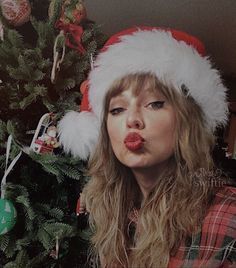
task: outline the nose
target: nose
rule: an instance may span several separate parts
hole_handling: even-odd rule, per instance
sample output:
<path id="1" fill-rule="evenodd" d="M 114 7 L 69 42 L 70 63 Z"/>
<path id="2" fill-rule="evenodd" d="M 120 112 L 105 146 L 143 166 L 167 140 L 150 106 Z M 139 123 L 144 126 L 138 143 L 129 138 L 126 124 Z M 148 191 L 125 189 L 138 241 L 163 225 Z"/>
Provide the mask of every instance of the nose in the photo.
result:
<path id="1" fill-rule="evenodd" d="M 143 129 L 144 127 L 144 123 L 142 115 L 138 109 L 130 109 L 129 114 L 128 112 L 127 123 L 127 127 L 130 128 L 139 129 Z"/>

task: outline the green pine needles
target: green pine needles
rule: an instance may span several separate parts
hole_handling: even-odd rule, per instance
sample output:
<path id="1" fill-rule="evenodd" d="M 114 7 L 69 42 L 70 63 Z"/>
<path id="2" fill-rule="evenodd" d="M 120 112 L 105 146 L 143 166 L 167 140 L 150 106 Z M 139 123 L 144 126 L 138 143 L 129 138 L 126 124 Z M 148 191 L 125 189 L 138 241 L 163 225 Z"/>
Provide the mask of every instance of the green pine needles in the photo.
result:
<path id="1" fill-rule="evenodd" d="M 81 24 L 84 30 L 82 37 L 82 44 L 86 51 L 83 55 L 71 48 L 65 46 L 65 56 L 56 73 L 55 82 L 51 82 L 51 73 L 53 65 L 53 53 L 54 43 L 60 31 L 54 27 L 56 20 L 60 17 L 62 1 L 54 1 L 54 12 L 49 20 L 45 12 L 48 8 L 50 0 L 31 0 L 32 13 L 31 21 L 18 28 L 13 28 L 7 25 L 4 26 L 4 40 L 0 42 L 0 178 L 2 178 L 5 170 L 6 152 L 6 142 L 9 135 L 13 135 L 13 143 L 11 147 L 10 162 L 22 149 L 28 153 L 23 153 L 16 165 L 7 178 L 5 198 L 13 203 L 17 212 L 17 221 L 13 229 L 0 237 L 0 267 L 10 268 L 59 267 L 86 267 L 87 251 L 90 233 L 89 229 L 81 231 L 77 226 L 76 205 L 79 193 L 89 178 L 86 175 L 86 162 L 64 154 L 60 147 L 54 154 L 43 154 L 29 153 L 25 149 L 30 145 L 32 138 L 32 130 L 36 129 L 39 120 L 43 114 L 50 112 L 55 113 L 58 120 L 67 110 L 78 110 L 81 96 L 79 89 L 81 83 L 85 80 L 90 69 L 90 55 L 95 55 L 105 42 L 106 38 L 101 32 L 99 27 L 93 22 L 86 20 Z M 58 43 L 58 52 L 61 53 L 65 39 L 61 38 Z M 58 257 L 55 254 L 57 242 L 59 246 Z"/>

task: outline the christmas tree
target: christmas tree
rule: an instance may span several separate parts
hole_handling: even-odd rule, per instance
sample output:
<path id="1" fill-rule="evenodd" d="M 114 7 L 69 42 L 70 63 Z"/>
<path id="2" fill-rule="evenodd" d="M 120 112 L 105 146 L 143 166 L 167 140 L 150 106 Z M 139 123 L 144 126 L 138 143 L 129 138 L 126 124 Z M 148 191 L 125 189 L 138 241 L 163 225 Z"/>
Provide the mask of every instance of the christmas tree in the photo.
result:
<path id="1" fill-rule="evenodd" d="M 79 110 L 81 96 L 80 85 L 85 80 L 90 68 L 91 59 L 103 45 L 106 39 L 96 24 L 87 18 L 85 4 L 80 0 L 5 0 L 1 2 L 0 57 L 0 175 L 2 179 L 0 206 L 0 267 L 63 267 L 67 265 L 71 267 L 84 267 L 86 263 L 86 257 L 88 244 L 89 230 L 80 230 L 76 213 L 76 205 L 80 192 L 88 179 L 85 174 L 86 162 L 65 154 L 59 145 L 56 132 L 57 121 L 69 110 Z"/>

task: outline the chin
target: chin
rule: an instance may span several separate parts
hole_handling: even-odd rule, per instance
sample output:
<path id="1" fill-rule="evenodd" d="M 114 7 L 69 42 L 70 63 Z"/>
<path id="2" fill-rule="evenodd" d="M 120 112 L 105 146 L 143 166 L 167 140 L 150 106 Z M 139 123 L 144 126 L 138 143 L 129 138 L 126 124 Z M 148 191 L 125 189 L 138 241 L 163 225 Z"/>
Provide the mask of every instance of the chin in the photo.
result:
<path id="1" fill-rule="evenodd" d="M 122 163 L 126 166 L 130 168 L 144 168 L 149 166 L 149 162 L 148 164 L 147 161 L 145 161 L 142 157 L 138 156 L 130 156 L 125 159 L 121 160 Z"/>
<path id="2" fill-rule="evenodd" d="M 144 168 L 148 167 L 146 165 L 138 163 L 133 163 L 125 164 L 124 162 L 124 165 L 132 169 Z"/>

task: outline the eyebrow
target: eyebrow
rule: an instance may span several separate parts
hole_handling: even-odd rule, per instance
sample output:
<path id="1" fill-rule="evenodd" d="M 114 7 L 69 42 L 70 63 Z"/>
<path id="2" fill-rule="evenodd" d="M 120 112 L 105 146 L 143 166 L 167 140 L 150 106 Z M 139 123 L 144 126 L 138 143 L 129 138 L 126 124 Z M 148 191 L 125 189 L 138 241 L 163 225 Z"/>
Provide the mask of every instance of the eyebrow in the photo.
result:
<path id="1" fill-rule="evenodd" d="M 113 97 L 110 99 L 108 107 L 110 107 L 110 106 L 114 104 L 112 103 L 117 103 L 115 102 L 122 100 L 120 101 L 125 101 L 126 100 L 125 96 L 118 95 L 118 96 Z"/>
<path id="2" fill-rule="evenodd" d="M 166 101 L 166 97 L 162 94 L 156 91 L 156 92 L 152 90 L 149 90 L 149 93 L 151 93 L 151 96 L 149 94 L 147 97 L 147 91 L 143 92 L 146 94 L 143 96 L 142 95 L 142 100 L 146 100 L 144 99 L 150 96 L 151 98 L 157 98 L 156 101 Z M 108 107 L 110 107 L 114 105 L 116 105 L 116 103 L 120 101 L 125 102 L 126 100 L 125 94 L 124 96 L 123 94 L 124 91 L 119 94 L 115 96 L 110 99 Z"/>

